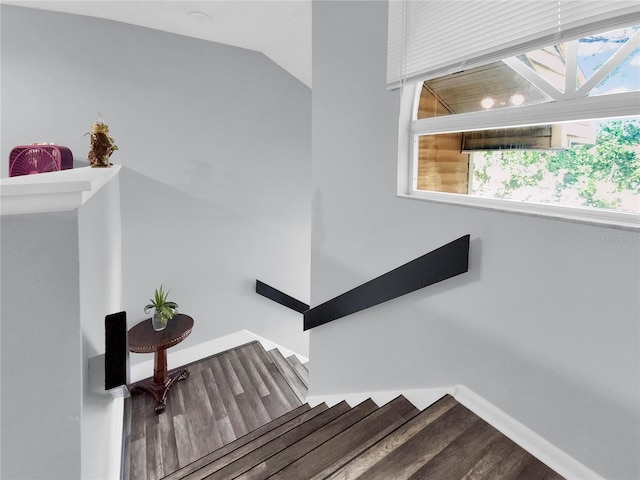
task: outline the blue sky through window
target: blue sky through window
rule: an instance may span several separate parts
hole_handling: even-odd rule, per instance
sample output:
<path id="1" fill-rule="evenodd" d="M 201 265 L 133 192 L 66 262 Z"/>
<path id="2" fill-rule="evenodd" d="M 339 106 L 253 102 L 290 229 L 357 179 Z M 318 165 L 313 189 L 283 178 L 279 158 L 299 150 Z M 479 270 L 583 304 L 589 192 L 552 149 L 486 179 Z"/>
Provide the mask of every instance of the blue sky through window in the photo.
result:
<path id="1" fill-rule="evenodd" d="M 630 39 L 635 32 L 639 30 L 640 26 L 635 26 L 627 28 L 583 38 L 579 40 L 577 62 L 578 67 L 584 75 L 585 79 L 589 79 L 605 62 L 611 58 L 618 49 Z M 640 45 L 598 85 L 589 95 L 595 95 L 640 90 Z"/>

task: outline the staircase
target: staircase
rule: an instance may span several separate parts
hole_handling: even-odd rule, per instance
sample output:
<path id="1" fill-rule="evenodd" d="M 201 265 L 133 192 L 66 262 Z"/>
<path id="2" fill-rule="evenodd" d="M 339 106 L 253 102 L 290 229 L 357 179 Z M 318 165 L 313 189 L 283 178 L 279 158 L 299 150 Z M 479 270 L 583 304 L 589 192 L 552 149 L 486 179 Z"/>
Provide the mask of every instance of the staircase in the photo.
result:
<path id="1" fill-rule="evenodd" d="M 167 480 L 190 479 L 244 480 L 257 479 L 301 480 L 323 479 L 342 480 L 460 479 L 554 480 L 563 478 L 447 394 L 422 412 L 402 395 L 379 407 L 371 398 L 353 407 L 343 401 L 331 406 L 322 403 L 314 407 L 303 403 L 307 390 L 307 368 L 294 356 L 285 359 L 277 349 L 258 356 L 263 362 L 271 362 L 270 369 L 280 373 L 300 401 L 299 406 L 292 407 L 285 413 L 191 462 L 163 478 Z M 253 350 L 262 350 L 261 345 L 252 345 Z M 256 371 L 268 371 L 257 367 Z"/>

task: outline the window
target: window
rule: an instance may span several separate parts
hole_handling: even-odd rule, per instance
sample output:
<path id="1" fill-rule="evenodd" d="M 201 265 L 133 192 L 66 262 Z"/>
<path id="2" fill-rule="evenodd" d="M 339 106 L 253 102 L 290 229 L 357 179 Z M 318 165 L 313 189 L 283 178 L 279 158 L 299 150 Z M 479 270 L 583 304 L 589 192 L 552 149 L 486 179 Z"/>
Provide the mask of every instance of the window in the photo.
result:
<path id="1" fill-rule="evenodd" d="M 537 49 L 502 60 L 430 79 L 403 88 L 403 112 L 410 112 L 410 120 L 405 123 L 408 152 L 404 152 L 410 163 L 399 179 L 399 193 L 433 200 L 586 219 L 613 224 L 637 226 L 640 210 L 640 26 L 628 26 Z"/>

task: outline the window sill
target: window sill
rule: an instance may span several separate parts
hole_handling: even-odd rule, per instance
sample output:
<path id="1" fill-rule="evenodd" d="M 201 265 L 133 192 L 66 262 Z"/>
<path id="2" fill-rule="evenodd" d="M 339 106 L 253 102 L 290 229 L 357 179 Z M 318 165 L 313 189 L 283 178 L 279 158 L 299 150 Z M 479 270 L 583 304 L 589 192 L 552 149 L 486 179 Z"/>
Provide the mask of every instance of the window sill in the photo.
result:
<path id="1" fill-rule="evenodd" d="M 532 203 L 509 200 L 488 198 L 449 193 L 414 191 L 409 194 L 397 193 L 398 197 L 410 199 L 440 203 L 519 214 L 548 218 L 553 219 L 634 231 L 640 231 L 640 215 L 631 213 L 612 212 L 603 210 L 538 203 Z"/>

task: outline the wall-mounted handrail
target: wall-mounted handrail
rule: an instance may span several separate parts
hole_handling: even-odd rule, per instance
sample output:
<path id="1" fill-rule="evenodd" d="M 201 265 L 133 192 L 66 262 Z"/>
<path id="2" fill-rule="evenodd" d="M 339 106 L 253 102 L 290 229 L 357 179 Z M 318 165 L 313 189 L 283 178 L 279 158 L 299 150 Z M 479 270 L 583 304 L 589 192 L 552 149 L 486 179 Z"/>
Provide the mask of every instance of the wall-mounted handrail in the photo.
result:
<path id="1" fill-rule="evenodd" d="M 256 280 L 256 293 L 266 297 L 282 305 L 292 309 L 302 314 L 310 308 L 308 305 L 301 301 L 284 293 L 279 290 L 264 283 L 259 280 Z"/>
<path id="2" fill-rule="evenodd" d="M 470 235 L 468 234 L 449 243 L 380 276 L 332 299 L 304 312 L 304 331 L 393 299 L 468 271 L 468 266 Z"/>
<path id="3" fill-rule="evenodd" d="M 393 299 L 466 272 L 468 271 L 470 235 L 467 234 L 424 255 L 313 308 L 294 298 L 256 279 L 256 292 L 304 315 L 304 331 Z"/>

